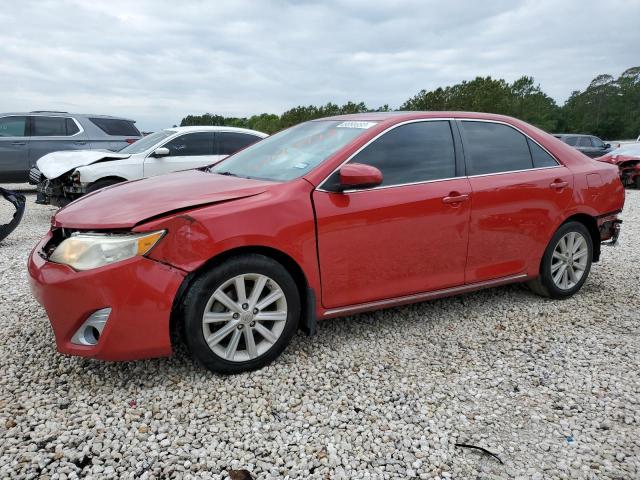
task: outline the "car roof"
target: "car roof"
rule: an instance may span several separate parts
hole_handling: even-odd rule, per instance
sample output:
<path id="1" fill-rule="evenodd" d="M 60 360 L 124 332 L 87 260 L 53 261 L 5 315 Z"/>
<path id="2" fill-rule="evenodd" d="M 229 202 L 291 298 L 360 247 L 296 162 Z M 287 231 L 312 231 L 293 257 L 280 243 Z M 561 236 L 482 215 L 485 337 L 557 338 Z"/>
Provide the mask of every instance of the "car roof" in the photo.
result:
<path id="1" fill-rule="evenodd" d="M 109 115 L 95 114 L 87 114 L 77 113 L 62 111 L 58 111 L 36 110 L 38 111 L 22 112 L 14 112 L 0 113 L 0 117 L 5 116 L 63 116 L 95 118 L 100 118 L 130 121 L 134 123 L 137 121 L 124 117 L 113 116 Z"/>
<path id="2" fill-rule="evenodd" d="M 555 133 L 551 135 L 553 135 L 557 137 L 565 137 L 569 136 L 580 137 L 591 137 L 595 135 L 586 134 L 582 134 L 566 133 Z"/>
<path id="3" fill-rule="evenodd" d="M 504 115 L 478 112 L 454 111 L 395 111 L 391 112 L 369 112 L 334 116 L 318 119 L 315 121 L 324 121 L 328 120 L 341 121 L 367 121 L 386 122 L 388 121 L 399 122 L 416 119 L 441 118 L 450 118 L 471 119 L 504 121 L 511 121 L 515 118 Z"/>
<path id="4" fill-rule="evenodd" d="M 177 127 L 167 128 L 163 130 L 175 132 L 176 133 L 210 131 L 243 133 L 248 134 L 252 134 L 263 138 L 269 136 L 266 133 L 254 130 L 242 128 L 227 126 L 186 126 L 182 127 Z"/>

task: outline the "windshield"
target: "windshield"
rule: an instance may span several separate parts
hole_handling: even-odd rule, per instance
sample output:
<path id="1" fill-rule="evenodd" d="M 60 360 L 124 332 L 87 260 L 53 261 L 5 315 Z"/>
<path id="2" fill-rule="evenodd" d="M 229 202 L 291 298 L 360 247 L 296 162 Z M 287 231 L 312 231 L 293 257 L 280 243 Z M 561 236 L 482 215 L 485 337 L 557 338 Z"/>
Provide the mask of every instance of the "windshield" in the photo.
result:
<path id="1" fill-rule="evenodd" d="M 141 153 L 151 148 L 163 140 L 174 134 L 176 132 L 165 130 L 163 130 L 149 135 L 142 138 L 138 140 L 132 144 L 120 150 L 119 153 L 128 154 L 134 154 Z"/>
<path id="2" fill-rule="evenodd" d="M 228 158 L 211 168 L 211 172 L 243 177 L 277 181 L 288 181 L 302 176 L 317 166 L 334 153 L 373 126 L 377 122 L 359 121 L 330 121 L 324 120 L 303 123 L 266 138 Z"/>
<path id="3" fill-rule="evenodd" d="M 610 152 L 609 156 L 626 155 L 636 155 L 640 156 L 640 143 L 636 143 L 634 144 L 630 144 L 624 145 Z"/>

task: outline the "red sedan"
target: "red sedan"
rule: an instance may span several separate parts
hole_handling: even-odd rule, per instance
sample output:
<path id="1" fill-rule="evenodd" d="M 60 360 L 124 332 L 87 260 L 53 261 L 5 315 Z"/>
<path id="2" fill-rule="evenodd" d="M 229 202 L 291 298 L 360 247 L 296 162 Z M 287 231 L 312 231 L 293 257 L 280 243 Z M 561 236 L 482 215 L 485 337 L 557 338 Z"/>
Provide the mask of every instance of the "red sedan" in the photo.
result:
<path id="1" fill-rule="evenodd" d="M 365 113 L 321 119 L 294 126 L 243 150 L 211 168 L 180 172 L 105 188 L 68 205 L 53 217 L 51 230 L 34 249 L 28 262 L 32 291 L 49 314 L 59 352 L 108 360 L 128 360 L 172 354 L 171 333 L 179 332 L 195 358 L 212 371 L 231 373 L 258 368 L 278 357 L 298 328 L 312 334 L 319 320 L 518 282 L 527 282 L 536 293 L 558 299 L 574 295 L 585 282 L 593 262 L 599 259 L 601 242 L 616 240 L 625 196 L 616 166 L 594 161 L 545 132 L 513 118 L 488 114 L 455 112 Z"/>

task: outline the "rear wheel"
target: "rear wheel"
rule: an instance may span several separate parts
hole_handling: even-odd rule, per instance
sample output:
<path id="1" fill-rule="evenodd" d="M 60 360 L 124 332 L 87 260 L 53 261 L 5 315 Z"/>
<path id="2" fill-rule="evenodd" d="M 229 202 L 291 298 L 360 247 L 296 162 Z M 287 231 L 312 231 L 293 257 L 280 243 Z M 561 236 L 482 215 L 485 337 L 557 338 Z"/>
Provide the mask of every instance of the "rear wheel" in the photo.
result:
<path id="1" fill-rule="evenodd" d="M 590 233 L 582 223 L 576 222 L 568 222 L 558 229 L 551 240 L 544 254 L 541 264 L 539 277 L 528 283 L 531 290 L 540 295 L 558 299 L 570 297 L 580 289 L 586 280 L 590 271 L 593 255 L 593 243 Z"/>
<path id="2" fill-rule="evenodd" d="M 211 371 L 228 374 L 258 369 L 273 361 L 286 347 L 297 328 L 301 310 L 299 293 L 293 278 L 282 265 L 268 257 L 256 253 L 232 258 L 215 268 L 201 275 L 192 285 L 186 295 L 183 310 L 186 342 L 194 358 Z"/>
<path id="3" fill-rule="evenodd" d="M 125 180 L 113 179 L 102 179 L 104 180 L 99 180 L 91 184 L 87 188 L 86 193 L 91 193 L 100 189 L 121 183 Z"/>

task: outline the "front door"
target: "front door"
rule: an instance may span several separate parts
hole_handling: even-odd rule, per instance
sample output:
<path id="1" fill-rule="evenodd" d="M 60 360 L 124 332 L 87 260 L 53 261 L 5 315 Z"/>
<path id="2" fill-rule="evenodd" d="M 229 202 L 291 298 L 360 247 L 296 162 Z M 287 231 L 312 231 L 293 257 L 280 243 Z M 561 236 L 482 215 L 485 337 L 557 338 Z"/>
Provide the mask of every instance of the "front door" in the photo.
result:
<path id="1" fill-rule="evenodd" d="M 337 172 L 328 178 L 312 195 L 317 218 L 318 246 L 322 285 L 322 302 L 326 309 L 391 298 L 461 285 L 464 281 L 471 202 L 469 182 L 456 168 L 456 155 L 450 122 L 446 121 L 420 121 L 397 126 L 368 145 L 348 161 L 376 166 L 383 173 L 383 183 L 377 187 L 336 193 Z"/>
<path id="2" fill-rule="evenodd" d="M 218 157 L 214 155 L 214 132 L 195 132 L 183 134 L 177 137 L 164 144 L 163 147 L 169 148 L 169 156 L 155 157 L 152 154 L 145 159 L 144 164 L 144 176 L 147 177 L 177 171 L 201 167 L 215 163 Z"/>
<path id="3" fill-rule="evenodd" d="M 28 146 L 29 140 L 26 129 L 27 125 L 27 120 L 25 116 L 9 116 L 0 118 L 0 182 L 23 182 L 27 180 L 29 167 L 28 164 Z"/>

